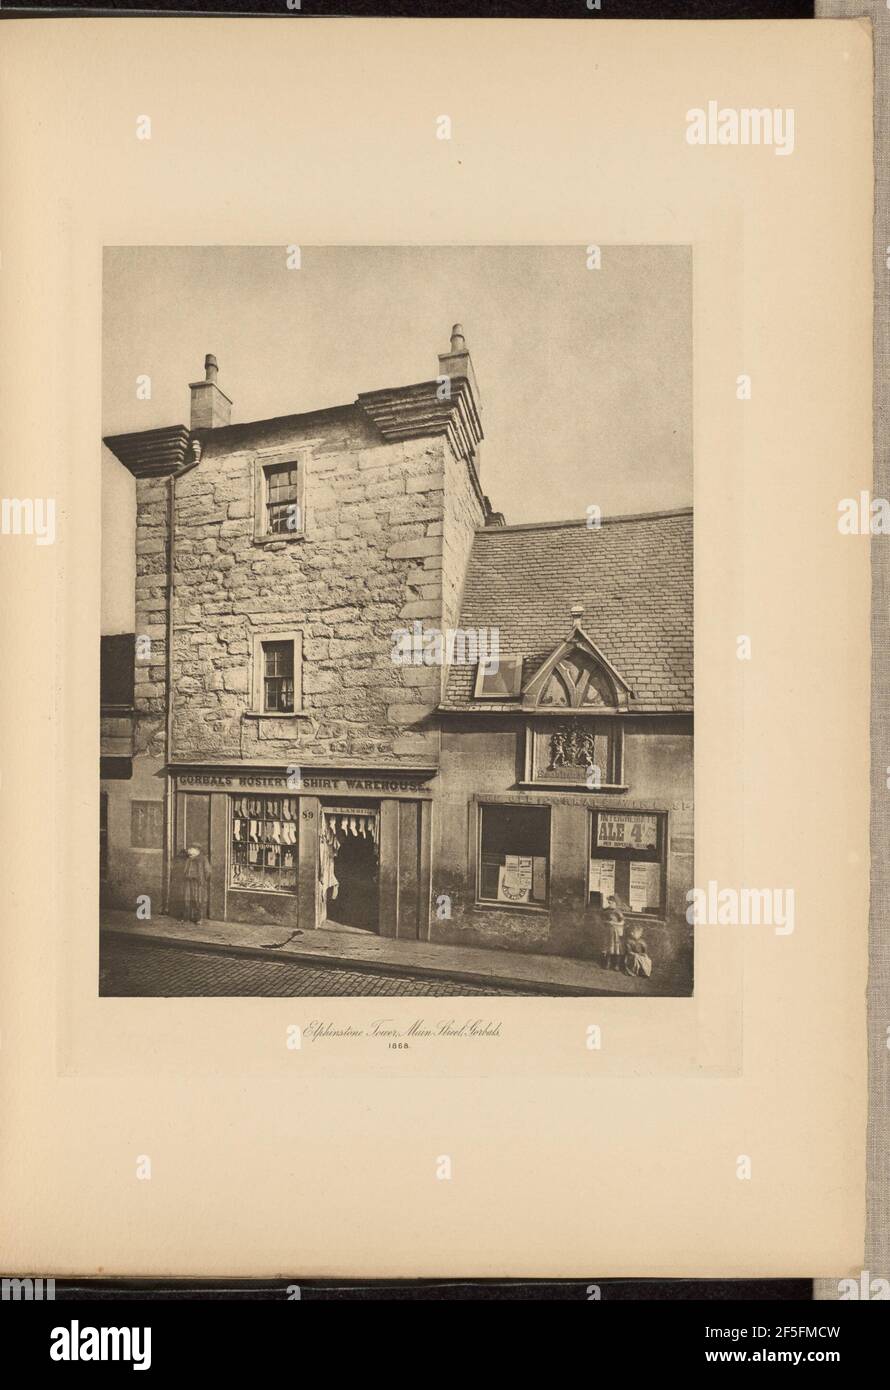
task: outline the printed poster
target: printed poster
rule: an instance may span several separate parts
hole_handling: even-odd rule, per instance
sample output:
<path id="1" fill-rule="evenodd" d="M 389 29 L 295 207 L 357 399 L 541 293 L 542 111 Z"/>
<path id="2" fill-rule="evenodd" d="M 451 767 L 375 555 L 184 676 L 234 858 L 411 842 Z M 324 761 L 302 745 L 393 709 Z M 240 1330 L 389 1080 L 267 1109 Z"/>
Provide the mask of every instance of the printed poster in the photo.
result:
<path id="1" fill-rule="evenodd" d="M 628 898 L 631 911 L 643 912 L 649 910 L 657 910 L 660 906 L 660 890 L 661 864 L 648 862 L 633 862 L 630 864 L 629 891 Z"/>

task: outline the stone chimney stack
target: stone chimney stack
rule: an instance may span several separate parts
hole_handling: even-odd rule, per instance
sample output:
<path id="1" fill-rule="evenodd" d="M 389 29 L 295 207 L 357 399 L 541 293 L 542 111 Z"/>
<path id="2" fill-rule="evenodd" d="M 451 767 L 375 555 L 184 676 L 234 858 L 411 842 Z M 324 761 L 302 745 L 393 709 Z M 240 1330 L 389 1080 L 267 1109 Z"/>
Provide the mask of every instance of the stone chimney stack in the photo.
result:
<path id="1" fill-rule="evenodd" d="M 480 472 L 480 450 L 479 446 L 482 436 L 481 418 L 482 408 L 478 385 L 461 323 L 455 323 L 452 328 L 449 352 L 438 354 L 439 371 L 438 376 L 440 381 L 446 377 L 450 383 L 450 393 L 453 397 L 459 393 L 459 383 L 464 380 L 469 387 L 478 428 L 478 437 L 473 452 L 473 462 L 478 476 Z"/>
<path id="2" fill-rule="evenodd" d="M 231 420 L 232 401 L 220 389 L 216 383 L 218 372 L 218 364 L 214 355 L 208 353 L 205 358 L 205 380 L 198 382 L 190 383 L 191 401 L 191 418 L 190 427 L 192 431 L 227 426 Z"/>
<path id="3" fill-rule="evenodd" d="M 452 327 L 450 349 L 447 353 L 438 355 L 439 377 L 447 377 L 454 381 L 465 378 L 471 387 L 477 411 L 481 412 L 481 405 L 478 387 L 470 355 L 463 332 L 462 326 L 458 323 Z"/>

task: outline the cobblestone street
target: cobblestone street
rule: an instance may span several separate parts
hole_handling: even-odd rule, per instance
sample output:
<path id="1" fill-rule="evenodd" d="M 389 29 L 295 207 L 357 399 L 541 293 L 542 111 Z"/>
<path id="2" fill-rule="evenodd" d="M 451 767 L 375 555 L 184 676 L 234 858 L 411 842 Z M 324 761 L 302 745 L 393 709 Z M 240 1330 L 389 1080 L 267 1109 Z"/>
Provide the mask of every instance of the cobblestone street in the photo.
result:
<path id="1" fill-rule="evenodd" d="M 521 992 L 493 987 L 484 988 L 456 982 L 309 965 L 304 962 L 276 959 L 264 960 L 230 953 L 159 946 L 148 942 L 102 942 L 100 962 L 100 995 L 121 997 L 180 996 L 254 996 L 277 997 L 319 996 L 472 996 L 517 995 Z"/>

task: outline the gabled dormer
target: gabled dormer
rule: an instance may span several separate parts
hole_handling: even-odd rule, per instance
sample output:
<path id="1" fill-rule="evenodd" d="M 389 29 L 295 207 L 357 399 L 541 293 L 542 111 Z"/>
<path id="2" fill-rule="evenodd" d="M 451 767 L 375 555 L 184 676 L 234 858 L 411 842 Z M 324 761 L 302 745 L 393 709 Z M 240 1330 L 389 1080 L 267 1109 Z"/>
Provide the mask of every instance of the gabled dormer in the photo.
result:
<path id="1" fill-rule="evenodd" d="M 525 781 L 529 784 L 583 787 L 588 791 L 623 790 L 623 729 L 618 715 L 627 708 L 633 693 L 628 683 L 581 626 L 581 609 L 572 611 L 573 623 L 571 634 L 560 642 L 524 683 L 521 694 L 521 708 L 537 715 L 527 725 Z"/>
<path id="2" fill-rule="evenodd" d="M 580 626 L 580 615 L 576 615 L 571 636 L 559 644 L 522 686 L 522 707 L 592 711 L 625 709 L 633 693 L 626 681 Z"/>

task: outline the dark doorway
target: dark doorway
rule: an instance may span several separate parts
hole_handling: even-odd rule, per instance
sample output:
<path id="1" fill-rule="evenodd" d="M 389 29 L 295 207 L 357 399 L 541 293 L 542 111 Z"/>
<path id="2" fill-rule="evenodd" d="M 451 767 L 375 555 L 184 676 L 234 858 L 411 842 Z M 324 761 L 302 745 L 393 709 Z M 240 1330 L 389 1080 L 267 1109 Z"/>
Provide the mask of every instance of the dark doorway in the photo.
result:
<path id="1" fill-rule="evenodd" d="M 333 898 L 333 890 L 329 889 L 327 895 L 327 918 L 330 925 L 337 924 L 354 929 L 377 933 L 379 924 L 378 857 L 376 844 L 371 835 L 345 833 L 340 840 L 340 846 L 334 861 L 334 870 L 338 884 L 337 895 Z"/>

